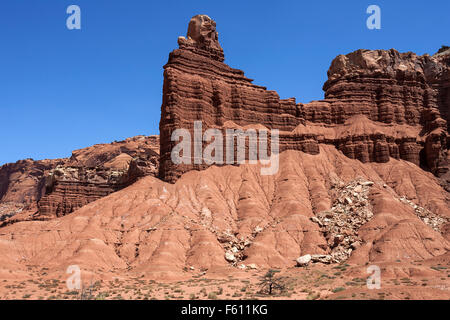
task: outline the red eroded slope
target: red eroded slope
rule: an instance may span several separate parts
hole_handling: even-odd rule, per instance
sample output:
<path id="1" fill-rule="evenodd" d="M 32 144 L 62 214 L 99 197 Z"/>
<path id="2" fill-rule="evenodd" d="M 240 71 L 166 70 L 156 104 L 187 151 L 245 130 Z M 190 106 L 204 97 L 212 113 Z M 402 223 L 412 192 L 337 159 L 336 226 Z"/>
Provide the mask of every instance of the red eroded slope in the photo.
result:
<path id="1" fill-rule="evenodd" d="M 443 238 L 449 234 L 444 227 L 450 217 L 447 195 L 433 175 L 406 161 L 391 159 L 388 164 L 364 163 L 346 157 L 331 146 L 322 146 L 318 156 L 295 151 L 284 151 L 280 157 L 280 170 L 275 176 L 261 176 L 258 165 L 211 167 L 203 171 L 192 171 L 185 174 L 173 185 L 149 176 L 126 188 L 89 204 L 69 215 L 49 221 L 22 222 L 2 228 L 0 238 L 1 268 L 21 268 L 30 265 L 64 271 L 69 265 L 77 264 L 84 270 L 105 272 L 132 269 L 165 276 L 182 272 L 184 267 L 213 268 L 254 264 L 260 267 L 279 267 L 295 265 L 294 259 L 305 254 L 329 254 L 334 250 L 319 224 L 313 218 L 328 210 L 343 211 L 340 216 L 357 219 L 357 211 L 352 206 L 362 206 L 365 200 L 357 195 L 351 204 L 340 205 L 339 192 L 344 192 L 351 181 L 358 177 L 368 183 L 373 182 L 368 193 L 368 208 L 374 215 L 356 231 L 360 244 L 351 254 L 348 263 L 391 262 L 399 259 L 422 260 L 444 255 L 450 248 L 450 243 Z M 416 214 L 414 206 L 430 210 L 446 222 L 435 230 Z M 226 252 L 233 254 L 235 260 L 226 259 Z M 397 172 L 401 172 L 403 177 L 396 179 Z M 343 228 L 349 227 L 342 219 Z"/>

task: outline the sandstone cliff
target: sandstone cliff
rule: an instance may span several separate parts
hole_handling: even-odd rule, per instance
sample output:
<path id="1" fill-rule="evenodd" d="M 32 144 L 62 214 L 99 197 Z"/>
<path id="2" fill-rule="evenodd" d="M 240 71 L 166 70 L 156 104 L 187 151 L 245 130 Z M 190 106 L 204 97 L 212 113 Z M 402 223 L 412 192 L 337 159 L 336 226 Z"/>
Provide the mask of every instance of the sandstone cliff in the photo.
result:
<path id="1" fill-rule="evenodd" d="M 302 105 L 306 120 L 319 123 L 334 124 L 344 123 L 348 118 L 356 114 L 363 115 L 371 120 L 388 124 L 406 124 L 417 127 L 419 131 L 406 139 L 396 141 L 399 151 L 400 158 L 413 162 L 431 171 L 438 176 L 444 176 L 448 171 L 447 152 L 449 143 L 448 126 L 449 95 L 450 49 L 433 56 L 426 55 L 418 56 L 413 53 L 400 53 L 392 49 L 387 51 L 381 50 L 359 50 L 347 55 L 342 55 L 334 59 L 328 72 L 328 81 L 324 84 L 325 100 Z M 368 157 L 368 150 L 363 147 L 363 143 L 359 143 L 361 150 L 360 157 Z M 384 163 L 385 159 L 378 159 Z"/>
<path id="2" fill-rule="evenodd" d="M 157 174 L 158 166 L 159 136 L 140 136 L 109 144 L 101 144 L 74 151 L 70 158 L 64 159 L 34 161 L 30 159 L 20 161 L 0 167 L 0 220 L 5 224 L 21 220 L 50 218 L 67 214 L 72 212 L 86 204 L 105 196 L 134 182 L 140 177 Z"/>
<path id="3" fill-rule="evenodd" d="M 400 53 L 395 50 L 360 50 L 334 59 L 328 72 L 328 80 L 324 85 L 325 99 L 306 104 L 296 103 L 294 98 L 281 100 L 276 92 L 253 84 L 251 79 L 246 78 L 242 71 L 231 68 L 223 62 L 224 58 L 215 27 L 216 23 L 208 17 L 200 15 L 193 18 L 188 29 L 187 38 L 179 37 L 179 47 L 169 55 L 169 61 L 165 66 L 160 128 L 161 143 L 160 158 L 160 178 L 173 183 L 183 173 L 193 169 L 204 169 L 208 164 L 189 164 L 175 165 L 170 158 L 170 153 L 176 143 L 170 140 L 174 129 L 184 128 L 193 132 L 194 121 L 202 120 L 202 132 L 210 128 L 224 129 L 229 122 L 238 126 L 260 125 L 268 129 L 280 129 L 280 150 L 298 150 L 312 154 L 318 153 L 320 143 L 333 145 L 349 157 L 365 162 L 387 162 L 391 158 L 407 160 L 443 178 L 442 183 L 445 188 L 449 182 L 446 177 L 449 171 L 448 150 L 449 139 L 448 130 L 450 51 L 445 51 L 433 56 L 418 56 L 413 53 Z M 318 124 L 341 133 L 335 137 L 327 138 L 315 133 L 312 124 Z M 349 121 L 356 124 L 347 132 L 341 128 L 347 127 Z M 404 129 L 393 133 L 399 124 Z M 368 125 L 358 125 L 359 120 Z"/>
<path id="4" fill-rule="evenodd" d="M 164 67 L 163 101 L 161 110 L 160 133 L 161 140 L 160 161 L 160 177 L 166 181 L 175 181 L 182 173 L 194 168 L 204 168 L 204 165 L 180 166 L 175 166 L 170 159 L 170 153 L 175 144 L 171 139 L 172 131 L 178 128 L 184 128 L 192 131 L 196 120 L 201 120 L 203 125 L 203 131 L 209 128 L 222 128 L 226 122 L 230 121 L 238 125 L 258 124 L 268 127 L 288 131 L 292 130 L 303 120 L 294 99 L 281 100 L 276 92 L 253 84 L 251 79 L 246 78 L 241 70 L 233 69 L 223 62 L 223 53 L 216 34 L 215 25 L 208 16 L 195 16 L 192 21 L 199 19 L 206 22 L 196 24 L 197 28 L 188 28 L 187 40 L 182 37 L 178 40 L 180 48 L 170 53 L 168 62 Z M 220 54 L 210 55 L 210 46 L 219 48 Z M 205 29 L 209 32 L 203 37 L 197 36 Z"/>

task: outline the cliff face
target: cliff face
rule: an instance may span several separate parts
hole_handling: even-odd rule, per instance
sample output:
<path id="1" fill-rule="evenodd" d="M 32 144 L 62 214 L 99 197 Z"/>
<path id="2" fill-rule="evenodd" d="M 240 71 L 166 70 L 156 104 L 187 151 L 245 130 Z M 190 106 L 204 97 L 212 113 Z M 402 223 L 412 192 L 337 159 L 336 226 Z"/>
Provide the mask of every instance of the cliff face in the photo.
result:
<path id="1" fill-rule="evenodd" d="M 0 167 L 0 224 L 4 221 L 9 219 L 19 213 L 33 213 L 37 211 L 37 202 L 45 193 L 45 175 L 49 173 L 51 169 L 64 162 L 63 159 L 35 161 L 28 159 L 26 160 L 21 160 L 15 163 L 6 164 Z"/>
<path id="2" fill-rule="evenodd" d="M 180 48 L 170 53 L 168 62 L 164 67 L 163 101 L 161 110 L 160 133 L 161 140 L 160 159 L 160 177 L 167 181 L 175 181 L 182 173 L 190 170 L 204 168 L 204 165 L 178 166 L 173 164 L 170 158 L 170 153 L 176 143 L 171 141 L 172 132 L 176 129 L 183 128 L 193 132 L 194 121 L 202 120 L 203 131 L 209 128 L 223 128 L 227 120 L 239 126 L 257 124 L 270 128 L 289 131 L 294 129 L 303 120 L 294 99 L 281 100 L 275 91 L 270 91 L 263 87 L 252 84 L 252 80 L 245 77 L 241 70 L 233 69 L 223 62 L 223 52 L 218 42 L 215 24 L 209 17 L 201 15 L 193 18 L 188 29 L 187 39 L 180 37 L 178 41 Z M 208 30 L 205 37 L 197 37 L 198 33 L 204 32 Z"/>
<path id="3" fill-rule="evenodd" d="M 193 158 L 190 164 L 175 165 L 171 160 L 170 154 L 177 142 L 171 141 L 171 136 L 175 129 L 188 129 L 193 136 L 194 121 L 202 121 L 202 132 L 210 128 L 224 129 L 230 125 L 251 127 L 258 124 L 264 128 L 280 130 L 280 150 L 299 150 L 312 154 L 318 154 L 320 143 L 333 145 L 349 157 L 364 162 L 387 162 L 391 158 L 406 160 L 431 171 L 438 176 L 444 176 L 448 171 L 448 84 L 449 65 L 447 51 L 435 56 L 418 56 L 412 53 L 400 53 L 395 50 L 360 50 L 335 58 L 328 72 L 328 80 L 324 85 L 325 99 L 305 104 L 297 104 L 294 98 L 281 100 L 276 92 L 253 84 L 251 79 L 246 78 L 242 71 L 234 69 L 223 63 L 223 52 L 218 40 L 215 24 L 208 16 L 196 16 L 190 22 L 187 38 L 179 37 L 179 48 L 170 53 L 168 62 L 164 67 L 164 80 L 160 127 L 161 144 L 160 155 L 160 178 L 173 183 L 183 173 L 193 169 L 205 169 L 207 164 L 194 164 Z M 339 135 L 323 137 L 315 128 L 316 124 L 337 131 Z M 404 130 L 400 132 L 394 129 L 401 124 Z M 350 126 L 352 130 L 341 130 Z"/>
<path id="4" fill-rule="evenodd" d="M 322 107 L 322 112 L 315 112 L 314 108 L 304 107 L 309 120 L 330 123 L 342 123 L 349 117 L 356 114 L 362 114 L 372 120 L 387 123 L 396 123 L 400 124 L 407 123 L 413 125 L 425 125 L 433 119 L 423 119 L 423 113 L 425 109 L 437 107 L 436 100 L 436 93 L 432 87 L 430 82 L 437 77 L 437 73 L 440 66 L 436 60 L 428 56 L 419 57 L 412 53 L 400 53 L 392 49 L 387 51 L 381 50 L 359 50 L 347 55 L 341 55 L 334 59 L 328 72 L 328 79 L 323 88 L 325 92 L 325 103 Z"/>
<path id="5" fill-rule="evenodd" d="M 395 142 L 396 146 L 394 152 L 387 153 L 392 157 L 408 160 L 429 170 L 442 179 L 444 187 L 448 187 L 447 175 L 449 170 L 448 159 L 449 137 L 448 133 L 449 119 L 449 90 L 450 50 L 431 56 L 418 56 L 413 53 L 400 53 L 393 49 L 387 51 L 381 50 L 359 50 L 347 55 L 342 55 L 334 59 L 328 72 L 328 80 L 324 85 L 325 96 L 324 100 L 303 105 L 305 119 L 314 123 L 341 124 L 356 114 L 363 115 L 373 121 L 394 125 L 405 124 L 418 128 L 418 132 Z M 360 158 L 370 158 L 367 149 L 361 146 Z M 387 159 L 380 159 L 383 163 Z"/>
<path id="6" fill-rule="evenodd" d="M 74 151 L 70 158 L 65 159 L 34 161 L 30 159 L 20 161 L 0 167 L 0 219 L 5 224 L 19 220 L 40 219 L 45 219 L 68 214 L 89 203 L 127 186 L 134 182 L 140 177 L 157 174 L 158 166 L 159 136 L 140 136 L 109 144 L 102 144 Z"/>
<path id="7" fill-rule="evenodd" d="M 58 166 L 46 176 L 46 193 L 39 202 L 39 217 L 50 217 L 66 215 L 89 203 L 132 184 L 140 177 L 148 175 L 156 175 L 158 171 L 158 155 L 155 151 L 159 143 L 159 137 L 155 136 L 147 137 L 142 136 L 127 139 L 124 141 L 98 145 L 88 148 L 74 151 L 70 159 L 62 166 Z"/>

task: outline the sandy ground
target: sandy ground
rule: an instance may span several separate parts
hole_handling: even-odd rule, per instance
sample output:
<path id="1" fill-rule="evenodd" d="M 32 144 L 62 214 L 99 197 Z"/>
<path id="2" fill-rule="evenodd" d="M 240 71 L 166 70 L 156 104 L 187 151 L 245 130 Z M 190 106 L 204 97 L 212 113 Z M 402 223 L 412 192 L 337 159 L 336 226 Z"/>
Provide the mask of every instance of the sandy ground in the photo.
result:
<path id="1" fill-rule="evenodd" d="M 178 280 L 159 280 L 145 274 L 136 274 L 132 272 L 125 274 L 108 273 L 104 274 L 82 273 L 83 290 L 69 290 L 66 281 L 70 275 L 62 273 L 50 273 L 44 269 L 40 270 L 30 267 L 28 273 L 18 273 L 10 271 L 0 273 L 0 299 L 25 299 L 44 300 L 53 299 L 70 300 L 79 299 L 116 300 L 121 299 L 168 300 L 219 299 L 223 300 L 268 299 L 312 300 L 321 299 L 365 299 L 397 300 L 422 299 L 450 299 L 450 266 L 440 264 L 432 265 L 399 263 L 381 267 L 381 289 L 369 289 L 366 282 L 369 275 L 363 267 L 344 265 L 327 265 L 317 264 L 302 268 L 288 268 L 276 273 L 276 277 L 283 278 L 287 288 L 283 291 L 276 291 L 271 295 L 261 293 L 260 279 L 268 270 L 216 270 L 206 271 L 187 270 Z M 405 272 L 409 272 L 410 276 L 405 276 Z"/>

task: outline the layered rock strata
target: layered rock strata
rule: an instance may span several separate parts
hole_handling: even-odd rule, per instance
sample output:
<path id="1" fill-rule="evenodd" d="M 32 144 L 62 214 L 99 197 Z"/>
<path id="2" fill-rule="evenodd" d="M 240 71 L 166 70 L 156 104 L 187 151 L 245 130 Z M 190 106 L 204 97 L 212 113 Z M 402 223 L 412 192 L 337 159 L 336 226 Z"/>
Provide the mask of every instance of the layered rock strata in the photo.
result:
<path id="1" fill-rule="evenodd" d="M 177 165 L 171 159 L 171 152 L 178 142 L 171 139 L 175 129 L 186 129 L 194 136 L 194 121 L 201 121 L 203 134 L 207 129 L 216 128 L 223 131 L 229 127 L 250 128 L 260 127 L 266 130 L 278 129 L 280 133 L 280 150 L 298 150 L 317 155 L 320 143 L 333 145 L 349 157 L 365 162 L 387 162 L 391 158 L 404 159 L 431 171 L 438 176 L 445 176 L 448 172 L 448 133 L 449 69 L 449 51 L 443 51 L 433 56 L 418 56 L 413 53 L 400 53 L 395 50 L 360 50 L 334 59 L 328 72 L 328 80 L 324 85 L 325 99 L 306 104 L 296 103 L 295 98 L 281 100 L 276 92 L 254 84 L 239 70 L 233 69 L 224 63 L 223 50 L 219 43 L 215 22 L 205 15 L 194 16 L 189 24 L 187 36 L 178 38 L 179 48 L 170 53 L 168 62 L 164 67 L 164 80 L 160 127 L 161 143 L 159 176 L 166 181 L 174 183 L 183 172 L 209 167 L 205 162 L 195 163 L 193 156 L 190 164 Z M 314 132 L 313 124 L 343 133 L 333 138 L 324 137 Z M 344 134 L 340 127 L 346 127 L 355 117 L 368 125 Z M 394 132 L 397 125 L 409 127 L 403 133 Z"/>
<path id="2" fill-rule="evenodd" d="M 193 136 L 194 121 L 201 120 L 203 131 L 209 128 L 222 128 L 228 120 L 239 126 L 254 124 L 259 124 L 270 129 L 275 128 L 281 131 L 291 131 L 302 121 L 295 99 L 281 100 L 276 92 L 268 90 L 264 87 L 252 84 L 253 80 L 245 77 L 243 71 L 231 68 L 223 62 L 223 53 L 219 44 L 214 22 L 209 17 L 201 15 L 193 18 L 189 26 L 187 38 L 179 38 L 179 48 L 170 53 L 168 62 L 164 67 L 163 99 L 161 112 L 160 131 L 161 142 L 160 159 L 160 177 L 167 181 L 175 181 L 182 173 L 194 168 L 198 169 L 205 167 L 200 165 L 177 166 L 172 163 L 170 156 L 171 151 L 176 143 L 170 140 L 174 130 L 181 128 L 189 130 Z M 206 35 L 198 38 L 197 33 L 203 33 Z M 211 50 L 222 53 L 210 54 Z"/>
<path id="3" fill-rule="evenodd" d="M 448 126 L 449 94 L 450 50 L 445 50 L 433 56 L 426 55 L 420 56 L 410 52 L 401 54 L 392 48 L 391 50 L 358 50 L 345 56 L 341 55 L 334 59 L 328 72 L 328 79 L 324 86 L 325 96 L 324 100 L 303 105 L 304 116 L 306 120 L 319 123 L 336 124 L 344 123 L 351 116 L 361 114 L 374 121 L 390 124 L 406 124 L 420 128 L 420 132 L 416 136 L 408 139 L 409 145 L 404 150 L 405 155 L 402 159 L 414 162 L 430 170 L 437 176 L 444 176 L 448 171 L 448 156 L 447 152 L 449 143 Z"/>
<path id="4" fill-rule="evenodd" d="M 71 157 L 63 166 L 59 166 L 52 170 L 46 177 L 46 193 L 38 203 L 40 217 L 52 217 L 66 215 L 93 201 L 108 195 L 133 183 L 140 177 L 158 174 L 158 160 L 159 156 L 154 150 L 159 141 L 155 136 L 149 137 L 140 136 L 110 144 L 93 146 L 89 149 L 74 150 Z"/>
<path id="5" fill-rule="evenodd" d="M 0 226 L 6 224 L 14 219 L 18 216 L 25 216 L 28 218 L 32 215 L 37 212 L 37 203 L 45 193 L 45 176 L 55 167 L 64 163 L 65 159 L 45 160 L 35 161 L 31 159 L 27 159 L 4 165 L 0 167 Z"/>
<path id="6" fill-rule="evenodd" d="M 0 167 L 0 220 L 2 224 L 7 224 L 15 221 L 48 218 L 68 214 L 92 201 L 96 200 L 135 182 L 138 178 L 149 175 L 156 175 L 158 171 L 159 149 L 159 136 L 140 136 L 109 144 L 101 144 L 74 151 L 70 158 L 63 159 L 34 161 L 30 159 L 20 161 Z"/>

